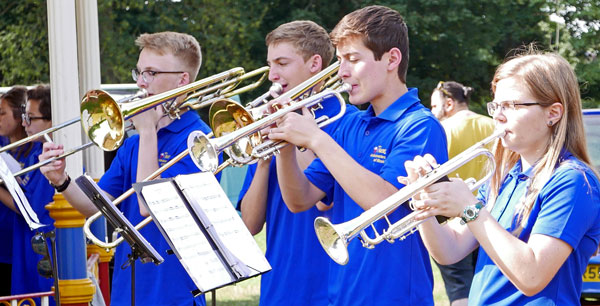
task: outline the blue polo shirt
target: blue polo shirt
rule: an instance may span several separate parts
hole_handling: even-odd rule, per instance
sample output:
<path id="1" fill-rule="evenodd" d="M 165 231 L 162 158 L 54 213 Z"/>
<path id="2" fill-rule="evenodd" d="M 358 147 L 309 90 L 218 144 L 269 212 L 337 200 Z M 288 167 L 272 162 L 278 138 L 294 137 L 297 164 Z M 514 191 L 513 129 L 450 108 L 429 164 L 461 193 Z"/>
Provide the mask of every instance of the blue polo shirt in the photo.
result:
<path id="1" fill-rule="evenodd" d="M 13 213 L 14 222 L 13 227 L 13 246 L 12 253 L 13 257 L 12 274 L 12 283 L 11 290 L 12 294 L 21 294 L 46 291 L 50 291 L 53 284 L 53 278 L 46 279 L 37 273 L 37 264 L 44 257 L 32 251 L 31 238 L 36 234 L 29 227 L 22 216 L 15 213 Z M 45 209 L 46 205 L 53 201 L 55 191 L 48 181 L 39 170 L 34 170 L 20 177 L 20 183 L 26 197 L 41 223 L 49 225 L 38 229 L 38 231 L 48 232 L 54 229 L 54 222 L 49 215 L 49 211 Z M 38 158 L 42 151 L 42 143 L 33 141 L 31 150 L 28 154 L 18 159 L 24 168 L 39 162 Z M 54 300 L 50 298 L 50 303 L 54 305 Z"/>
<path id="2" fill-rule="evenodd" d="M 143 264 L 137 260 L 135 272 L 136 305 L 193 305 L 194 300 L 197 304 L 205 305 L 204 295 L 194 298 L 191 292 L 197 288 L 175 255 L 167 255 L 166 251 L 171 248 L 160 232 L 155 223 L 152 222 L 140 230 L 141 235 L 161 254 L 165 260 L 161 265 L 155 265 L 151 263 Z M 126 139 L 116 156 L 107 172 L 103 175 L 99 182 L 99 186 L 106 192 L 116 198 L 132 187 L 136 180 L 138 162 L 139 134 Z M 187 111 L 180 118 L 158 131 L 158 155 L 159 166 L 163 165 L 182 151 L 187 150 L 187 137 L 192 131 L 200 130 L 206 133 L 210 132 L 209 127 L 201 121 L 199 115 L 193 111 Z M 130 305 L 131 281 L 131 267 L 124 270 L 120 268 L 127 260 L 127 256 L 132 251 L 127 243 L 123 243 L 116 247 L 111 297 L 111 305 Z M 186 157 L 162 173 L 161 177 L 166 178 L 173 177 L 177 175 L 195 173 L 199 171 L 190 157 Z M 137 224 L 145 218 L 140 215 L 137 198 L 134 194 L 118 206 L 132 224 Z"/>
<path id="3" fill-rule="evenodd" d="M 600 238 L 600 183 L 589 168 L 569 153 L 564 152 L 560 166 L 556 168 L 550 179 L 542 188 L 533 206 L 530 216 L 518 239 L 527 242 L 531 234 L 542 234 L 559 239 L 569 244 L 573 250 L 551 281 L 542 291 L 531 297 L 526 296 L 515 287 L 502 273 L 483 248 L 480 248 L 474 276 L 469 296 L 469 305 L 488 305 L 492 304 L 511 305 L 579 305 L 582 285 L 582 277 L 590 257 L 598 247 Z M 510 232 L 516 228 L 514 217 L 516 207 L 523 198 L 532 173 L 532 167 L 523 173 L 520 160 L 508 174 L 500 189 L 500 193 L 491 213 L 501 226 Z M 487 199 L 488 191 L 486 187 L 482 187 L 479 194 L 479 200 Z"/>
<path id="4" fill-rule="evenodd" d="M 327 286 L 322 280 L 326 277 L 330 260 L 318 241 L 314 228 L 314 218 L 325 215 L 315 207 L 303 212 L 297 213 L 290 212 L 283 200 L 277 178 L 276 161 L 274 157 L 270 162 L 269 171 L 266 213 L 266 257 L 273 270 L 261 275 L 261 284 L 260 305 L 328 305 Z M 249 166 L 238 202 L 238 210 L 241 210 L 241 201 L 249 188 L 256 171 L 256 164 Z M 345 116 L 324 127 L 323 130 L 329 134 L 333 133 L 342 120 L 358 110 L 354 105 L 347 105 Z"/>
<path id="5" fill-rule="evenodd" d="M 351 114 L 342 121 L 333 137 L 354 160 L 367 169 L 379 175 L 384 179 L 398 188 L 403 186 L 397 182 L 397 176 L 405 176 L 404 161 L 413 159 L 417 155 L 432 154 L 440 164 L 447 161 L 447 145 L 445 133 L 440 123 L 419 101 L 417 88 L 412 88 L 376 117 L 371 105 L 366 111 L 361 111 Z M 363 247 L 358 239 L 352 240 L 348 247 L 350 258 L 348 264 L 343 266 L 331 261 L 329 267 L 329 302 L 333 305 L 433 305 L 433 279 L 429 256 L 418 234 L 412 234 L 404 240 L 393 243 L 384 242 L 369 250 Z M 335 204 L 331 211 L 331 221 L 335 224 L 353 219 L 365 211 L 349 197 L 335 180 L 321 160 L 317 158 L 305 171 L 307 178 L 317 187 L 326 193 L 328 199 L 332 199 Z M 389 216 L 391 222 L 396 221 L 411 212 L 406 204 L 401 206 Z M 381 230 L 388 226 L 378 221 L 376 225 Z M 372 237 L 373 233 L 370 229 L 366 232 Z"/>

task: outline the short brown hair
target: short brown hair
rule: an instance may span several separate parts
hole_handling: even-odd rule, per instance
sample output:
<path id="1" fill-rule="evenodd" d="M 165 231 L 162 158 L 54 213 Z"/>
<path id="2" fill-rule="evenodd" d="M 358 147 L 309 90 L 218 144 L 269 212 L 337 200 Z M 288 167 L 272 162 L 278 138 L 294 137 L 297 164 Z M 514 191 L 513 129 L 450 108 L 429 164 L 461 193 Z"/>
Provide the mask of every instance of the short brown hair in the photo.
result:
<path id="1" fill-rule="evenodd" d="M 12 111 L 13 115 L 13 119 L 17 120 L 21 120 L 21 116 L 24 111 L 26 100 L 26 96 L 27 90 L 25 86 L 16 85 L 8 91 L 0 96 L 0 99 L 5 100 Z"/>
<path id="2" fill-rule="evenodd" d="M 190 75 L 190 81 L 194 81 L 197 76 L 202 62 L 201 48 L 198 42 L 193 36 L 186 34 L 175 32 L 158 32 L 160 33 L 146 34 L 142 34 L 136 39 L 135 43 L 141 50 L 147 48 L 157 52 L 162 55 L 166 52 L 172 53 L 176 57 L 181 60 L 184 68 Z"/>
<path id="3" fill-rule="evenodd" d="M 322 59 L 323 68 L 327 66 L 332 60 L 334 53 L 334 49 L 328 34 L 326 30 L 314 22 L 307 20 L 300 20 L 286 23 L 279 26 L 267 34 L 265 41 L 267 46 L 284 42 L 292 44 L 298 51 L 306 62 L 312 56 L 316 54 L 320 55 Z"/>
<path id="4" fill-rule="evenodd" d="M 51 109 L 51 97 L 50 86 L 42 84 L 37 86 L 27 91 L 27 100 L 38 100 L 40 104 L 39 105 L 39 110 L 43 117 L 48 119 L 46 120 L 51 120 L 52 116 Z"/>
<path id="5" fill-rule="evenodd" d="M 375 60 L 380 61 L 384 53 L 395 47 L 399 49 L 402 54 L 401 62 L 398 68 L 398 75 L 400 80 L 405 84 L 407 74 L 409 58 L 409 43 L 407 26 L 402 17 L 397 11 L 384 6 L 373 5 L 352 12 L 343 17 L 330 34 L 333 44 L 337 46 L 346 39 L 351 38 L 361 38 L 365 46 L 373 52 Z"/>

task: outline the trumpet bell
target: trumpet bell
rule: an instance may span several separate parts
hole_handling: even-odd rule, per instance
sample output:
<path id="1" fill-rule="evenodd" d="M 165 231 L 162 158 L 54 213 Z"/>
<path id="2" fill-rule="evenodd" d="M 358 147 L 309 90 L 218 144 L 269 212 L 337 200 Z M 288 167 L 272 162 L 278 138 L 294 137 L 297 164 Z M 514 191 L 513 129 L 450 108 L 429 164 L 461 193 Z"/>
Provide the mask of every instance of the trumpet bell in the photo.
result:
<path id="1" fill-rule="evenodd" d="M 82 99 L 80 107 L 81 113 L 81 121 L 82 127 L 92 141 L 105 151 L 112 151 L 117 149 L 122 143 L 125 137 L 125 123 L 118 103 L 106 92 L 102 90 L 91 90 L 86 93 Z"/>
<path id="2" fill-rule="evenodd" d="M 227 99 L 221 99 L 212 104 L 209 111 L 210 125 L 215 137 L 222 137 L 254 122 L 252 115 L 242 106 L 233 100 Z M 253 159 L 252 154 L 253 148 L 262 142 L 260 132 L 255 133 L 237 140 L 234 144 L 226 148 L 225 151 L 237 164 L 249 164 Z"/>
<path id="3" fill-rule="evenodd" d="M 347 240 L 342 238 L 344 235 L 338 232 L 335 226 L 327 219 L 322 217 L 317 217 L 314 222 L 314 227 L 319 241 L 324 250 L 325 250 L 332 260 L 341 265 L 346 265 L 349 259 L 349 254 L 347 248 Z"/>
<path id="4" fill-rule="evenodd" d="M 218 156 L 219 152 L 217 148 L 211 142 L 208 136 L 201 131 L 193 131 L 188 137 L 187 143 L 188 145 L 188 150 L 194 162 L 198 168 L 202 171 L 206 171 L 215 172 L 218 167 Z"/>

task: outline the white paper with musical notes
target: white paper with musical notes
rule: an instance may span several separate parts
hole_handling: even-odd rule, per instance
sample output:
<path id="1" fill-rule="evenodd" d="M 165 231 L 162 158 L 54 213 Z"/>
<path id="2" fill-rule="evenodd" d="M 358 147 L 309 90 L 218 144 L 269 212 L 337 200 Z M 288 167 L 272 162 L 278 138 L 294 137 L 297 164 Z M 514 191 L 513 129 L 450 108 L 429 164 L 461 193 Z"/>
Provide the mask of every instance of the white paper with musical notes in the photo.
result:
<path id="1" fill-rule="evenodd" d="M 177 187 L 170 181 L 147 185 L 142 188 L 142 195 L 155 220 L 167 235 L 176 254 L 199 290 L 204 292 L 234 282 L 235 280 L 207 239 L 177 191 Z"/>
<path id="2" fill-rule="evenodd" d="M 197 214 L 202 220 L 208 231 L 216 236 L 214 240 L 222 245 L 222 249 L 230 264 L 239 277 L 250 277 L 270 270 L 271 268 L 263 253 L 246 227 L 213 174 L 208 172 L 177 176 L 175 180 Z"/>

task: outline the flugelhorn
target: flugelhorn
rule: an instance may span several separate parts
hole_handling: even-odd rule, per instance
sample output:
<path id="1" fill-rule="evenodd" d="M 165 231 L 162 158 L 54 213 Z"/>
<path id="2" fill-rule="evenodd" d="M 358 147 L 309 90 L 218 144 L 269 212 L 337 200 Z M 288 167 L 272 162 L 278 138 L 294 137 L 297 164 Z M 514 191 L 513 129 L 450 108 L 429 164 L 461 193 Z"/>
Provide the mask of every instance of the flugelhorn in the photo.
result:
<path id="1" fill-rule="evenodd" d="M 345 265 L 349 261 L 348 244 L 354 238 L 359 235 L 363 246 L 367 248 L 371 248 L 385 240 L 392 243 L 396 239 L 402 239 L 416 231 L 417 226 L 424 221 L 413 219 L 418 212 L 413 212 L 392 224 L 386 216 L 425 188 L 447 177 L 448 174 L 454 171 L 473 159 L 481 155 L 486 156 L 491 162 L 487 173 L 482 179 L 470 185 L 470 189 L 473 191 L 490 179 L 495 170 L 492 153 L 484 146 L 505 135 L 505 131 L 495 131 L 492 135 L 482 140 L 414 182 L 404 187 L 384 200 L 362 213 L 357 217 L 346 222 L 334 225 L 327 219 L 323 217 L 316 218 L 314 222 L 315 231 L 319 241 L 326 252 L 335 262 L 341 265 Z M 386 220 L 388 227 L 379 234 L 372 223 L 382 219 Z M 376 237 L 369 237 L 365 230 L 370 225 Z"/>
<path id="2" fill-rule="evenodd" d="M 268 67 L 263 67 L 246 74 L 243 68 L 237 67 L 186 85 L 130 103 L 118 103 L 106 92 L 102 90 L 90 90 L 83 96 L 80 107 L 82 127 L 92 141 L 103 150 L 112 151 L 118 148 L 122 143 L 125 137 L 125 121 L 132 117 L 159 105 L 163 105 L 167 114 L 172 118 L 177 118 L 181 109 L 188 108 L 196 109 L 211 104 L 203 102 L 211 101 L 216 97 L 234 95 L 258 87 L 264 80 L 268 71 Z M 241 82 L 258 75 L 263 75 L 257 81 L 238 90 L 234 90 Z M 181 103 L 177 102 L 177 98 L 183 95 L 187 96 Z"/>
<path id="3" fill-rule="evenodd" d="M 201 171 L 213 171 L 218 165 L 218 155 L 225 150 L 236 163 L 244 164 L 277 152 L 285 144 L 281 142 L 272 142 L 264 143 L 259 131 L 269 126 L 290 112 L 298 110 L 304 107 L 310 108 L 331 97 L 335 97 L 339 105 L 339 112 L 333 116 L 323 116 L 315 118 L 319 126 L 322 127 L 340 118 L 345 113 L 345 100 L 340 94 L 352 88 L 348 85 L 336 86 L 335 90 L 328 88 L 317 94 L 313 94 L 316 86 L 332 78 L 340 67 L 338 61 L 314 76 L 285 93 L 271 101 L 270 105 L 281 102 L 282 107 L 265 117 L 255 121 L 254 116 L 240 104 L 225 100 L 217 101 L 212 105 L 209 113 L 211 127 L 216 138 L 210 139 L 200 131 L 193 132 L 188 138 L 188 149 L 194 153 L 190 155 L 201 157 L 193 160 Z"/>

